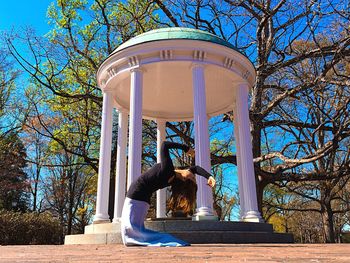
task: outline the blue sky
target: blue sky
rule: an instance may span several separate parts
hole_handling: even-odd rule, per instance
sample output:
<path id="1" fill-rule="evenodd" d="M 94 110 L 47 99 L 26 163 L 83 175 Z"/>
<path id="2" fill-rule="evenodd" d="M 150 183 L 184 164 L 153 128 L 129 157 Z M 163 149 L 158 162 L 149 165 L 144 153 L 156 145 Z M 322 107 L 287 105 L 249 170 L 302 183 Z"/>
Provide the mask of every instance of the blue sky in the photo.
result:
<path id="1" fill-rule="evenodd" d="M 49 31 L 49 27 L 47 23 L 46 12 L 47 8 L 51 2 L 50 0 L 18 0 L 14 1 L 2 0 L 0 10 L 0 31 L 8 31 L 12 29 L 18 29 L 25 26 L 29 26 L 35 29 L 35 30 L 39 35 L 43 35 Z"/>

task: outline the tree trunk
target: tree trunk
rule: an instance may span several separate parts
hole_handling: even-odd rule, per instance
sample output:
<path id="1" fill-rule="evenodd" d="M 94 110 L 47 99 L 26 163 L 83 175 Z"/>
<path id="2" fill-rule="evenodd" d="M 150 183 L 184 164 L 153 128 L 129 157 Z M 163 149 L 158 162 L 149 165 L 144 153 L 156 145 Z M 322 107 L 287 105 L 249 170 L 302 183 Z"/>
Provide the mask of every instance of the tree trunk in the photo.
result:
<path id="1" fill-rule="evenodd" d="M 67 221 L 67 235 L 71 235 L 72 231 L 72 213 L 73 212 L 69 211 Z"/>
<path id="2" fill-rule="evenodd" d="M 252 144 L 253 158 L 261 157 L 261 119 L 259 115 L 262 105 L 262 88 L 265 78 L 262 73 L 263 72 L 257 71 L 257 77 L 256 82 L 252 92 L 250 112 L 251 132 L 252 140 Z M 254 166 L 256 180 L 257 198 L 258 208 L 261 214 L 262 210 L 263 192 L 264 188 L 267 184 L 259 180 L 260 163 L 255 163 Z"/>
<path id="3" fill-rule="evenodd" d="M 35 212 L 36 212 L 38 208 L 37 207 L 38 188 L 39 181 L 41 168 L 37 166 L 36 171 L 34 183 L 33 198 L 33 206 L 32 210 Z"/>
<path id="4" fill-rule="evenodd" d="M 117 149 L 117 140 L 113 145 L 113 147 L 111 155 L 111 166 L 110 179 L 109 194 L 108 213 L 111 220 L 113 220 L 114 214 L 115 193 L 116 173 L 116 169 Z M 115 133 L 116 134 L 114 137 L 116 141 L 117 139 L 117 133 Z"/>
<path id="5" fill-rule="evenodd" d="M 70 195 L 69 200 L 68 208 L 67 223 L 67 235 L 71 235 L 72 233 L 73 215 L 74 197 L 74 189 L 73 191 L 71 190 L 69 194 Z"/>
<path id="6" fill-rule="evenodd" d="M 261 181 L 257 179 L 257 183 L 256 187 L 257 191 L 257 196 L 258 208 L 262 216 L 263 216 L 262 210 L 262 206 L 263 200 L 264 189 L 267 185 L 267 183 L 265 181 Z M 257 171 L 257 169 L 255 166 L 255 171 Z"/>
<path id="7" fill-rule="evenodd" d="M 32 211 L 35 212 L 36 212 L 37 208 L 37 184 L 35 181 L 35 184 L 33 194 L 33 206 Z"/>
<path id="8" fill-rule="evenodd" d="M 59 232 L 60 237 L 60 241 L 58 241 L 62 244 L 64 243 L 65 235 L 65 229 L 64 214 L 63 209 L 60 209 L 59 212 L 60 229 L 60 234 Z"/>
<path id="9" fill-rule="evenodd" d="M 335 243 L 334 225 L 333 222 L 333 213 L 331 207 L 327 206 L 326 207 L 325 209 L 322 209 L 321 213 L 323 224 L 324 234 L 326 244 L 327 243 Z"/>
<path id="10" fill-rule="evenodd" d="M 261 154 L 261 130 L 257 124 L 253 123 L 252 122 L 251 128 L 252 140 L 252 144 L 253 158 L 259 157 Z M 254 163 L 255 179 L 256 184 L 257 198 L 258 208 L 261 214 L 262 212 L 263 191 L 266 185 L 266 183 L 260 180 L 259 181 L 259 176 L 258 172 L 260 171 L 260 163 Z"/>

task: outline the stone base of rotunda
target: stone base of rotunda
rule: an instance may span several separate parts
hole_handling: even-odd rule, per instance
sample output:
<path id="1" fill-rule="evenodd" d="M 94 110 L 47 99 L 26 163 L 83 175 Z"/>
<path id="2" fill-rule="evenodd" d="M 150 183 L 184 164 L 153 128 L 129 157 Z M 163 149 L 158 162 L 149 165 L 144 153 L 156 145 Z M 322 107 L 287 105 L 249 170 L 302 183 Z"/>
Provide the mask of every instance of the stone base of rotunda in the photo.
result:
<path id="1" fill-rule="evenodd" d="M 192 220 L 195 221 L 218 221 L 218 217 L 215 215 L 194 215 L 193 217 L 192 215 Z"/>
<path id="2" fill-rule="evenodd" d="M 85 226 L 84 234 L 68 235 L 65 236 L 65 245 L 76 244 L 118 244 L 122 242 L 120 231 L 120 223 L 102 223 L 94 224 L 95 223 Z"/>
<path id="3" fill-rule="evenodd" d="M 277 233 L 273 232 L 272 225 L 264 223 L 242 222 L 214 221 L 207 221 L 177 220 L 172 220 L 168 219 L 160 219 L 145 221 L 145 227 L 156 231 L 169 233 L 192 244 L 229 243 L 293 243 L 293 235 L 285 233 Z M 85 227 L 85 234 L 75 235 L 67 235 L 65 238 L 65 244 L 121 244 L 122 242 L 120 231 L 120 222 L 114 223 L 92 224 Z"/>

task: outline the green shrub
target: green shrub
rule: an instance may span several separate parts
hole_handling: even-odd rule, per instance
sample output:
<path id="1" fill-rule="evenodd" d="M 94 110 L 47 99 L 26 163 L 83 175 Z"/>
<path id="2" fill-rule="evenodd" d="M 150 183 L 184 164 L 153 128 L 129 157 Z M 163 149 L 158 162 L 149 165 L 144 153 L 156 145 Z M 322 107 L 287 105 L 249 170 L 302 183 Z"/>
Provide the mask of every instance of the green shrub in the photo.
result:
<path id="1" fill-rule="evenodd" d="M 60 226 L 58 221 L 54 219 L 50 213 L 25 213 L 2 210 L 0 210 L 0 245 L 11 245 L 18 244 L 16 245 L 35 244 L 58 244 L 60 239 Z"/>

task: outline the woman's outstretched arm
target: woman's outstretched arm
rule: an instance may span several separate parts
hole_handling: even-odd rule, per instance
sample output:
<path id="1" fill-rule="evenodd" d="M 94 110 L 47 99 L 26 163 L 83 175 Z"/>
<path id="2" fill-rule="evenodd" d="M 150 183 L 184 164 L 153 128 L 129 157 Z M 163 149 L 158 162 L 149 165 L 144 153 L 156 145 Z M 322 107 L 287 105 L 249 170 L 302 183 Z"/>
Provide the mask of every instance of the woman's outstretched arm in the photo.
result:
<path id="1" fill-rule="evenodd" d="M 191 166 L 189 169 L 192 173 L 197 174 L 207 179 L 208 179 L 208 185 L 212 187 L 214 187 L 216 182 L 213 176 L 207 171 L 203 168 L 197 165 L 195 166 Z"/>
<path id="2" fill-rule="evenodd" d="M 197 165 L 195 166 L 191 166 L 189 169 L 191 172 L 199 175 L 207 179 L 209 179 L 210 176 L 212 176 L 210 173 L 203 168 Z"/>
<path id="3" fill-rule="evenodd" d="M 183 144 L 172 142 L 165 141 L 162 143 L 160 156 L 161 158 L 161 170 L 162 174 L 166 174 L 169 178 L 173 176 L 174 174 L 174 168 L 169 152 L 170 149 L 180 149 L 186 152 L 191 148 L 186 145 Z"/>

